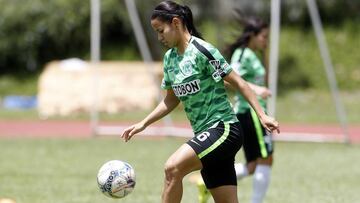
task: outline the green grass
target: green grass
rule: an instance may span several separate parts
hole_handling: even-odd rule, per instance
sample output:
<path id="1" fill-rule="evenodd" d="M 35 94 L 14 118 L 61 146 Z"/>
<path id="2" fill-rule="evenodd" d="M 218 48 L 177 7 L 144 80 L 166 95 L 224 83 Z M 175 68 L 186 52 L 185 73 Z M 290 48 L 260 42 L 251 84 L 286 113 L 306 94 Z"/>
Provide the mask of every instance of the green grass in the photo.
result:
<path id="1" fill-rule="evenodd" d="M 179 138 L 135 139 L 129 143 L 125 143 L 118 138 L 110 137 L 103 138 L 77 139 L 9 139 L 1 138 L 0 143 L 1 152 L 0 157 L 0 197 L 9 197 L 14 199 L 19 203 L 27 203 L 31 202 L 42 203 L 94 203 L 98 202 L 149 203 L 159 202 L 163 183 L 163 165 L 170 154 L 185 141 Z M 272 179 L 266 203 L 279 203 L 284 202 L 288 203 L 305 202 L 311 203 L 326 202 L 357 202 L 360 197 L 358 193 L 360 189 L 359 181 L 360 171 L 356 162 L 360 157 L 360 145 L 349 146 L 333 144 L 286 143 L 280 142 L 276 143 L 275 162 L 272 175 Z M 98 190 L 96 182 L 96 175 L 99 168 L 104 162 L 113 159 L 122 159 L 132 164 L 136 171 L 137 177 L 137 185 L 132 194 L 119 201 L 114 200 L 105 196 Z M 252 178 L 246 178 L 239 182 L 238 195 L 241 202 L 248 202 L 251 195 Z M 182 203 L 196 203 L 196 187 L 185 178 L 184 183 L 184 194 Z M 242 160 L 242 153 L 239 153 L 237 159 Z"/>
<path id="2" fill-rule="evenodd" d="M 328 91 L 304 90 L 297 90 L 281 96 L 277 98 L 276 112 L 276 117 L 280 122 L 289 123 L 335 123 L 339 122 L 336 112 L 335 104 L 332 97 L 331 93 Z M 358 106 L 360 98 L 360 91 L 352 92 L 341 92 L 340 95 L 341 96 L 340 101 L 343 103 L 345 112 L 347 116 L 347 119 L 350 124 L 360 124 L 360 109 Z"/>

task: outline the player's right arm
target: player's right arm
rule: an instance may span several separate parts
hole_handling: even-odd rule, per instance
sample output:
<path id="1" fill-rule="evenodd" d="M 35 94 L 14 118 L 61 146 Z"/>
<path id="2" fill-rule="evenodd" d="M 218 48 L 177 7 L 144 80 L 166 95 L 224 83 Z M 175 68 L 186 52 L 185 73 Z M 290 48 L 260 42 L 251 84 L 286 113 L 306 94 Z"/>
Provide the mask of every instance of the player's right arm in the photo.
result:
<path id="1" fill-rule="evenodd" d="M 129 127 L 124 130 L 121 136 L 125 141 L 126 142 L 131 139 L 131 137 L 138 133 L 142 131 L 148 126 L 156 121 L 160 119 L 169 113 L 178 105 L 180 101 L 179 100 L 174 93 L 172 89 L 167 89 L 165 98 L 161 101 L 153 111 L 141 121 Z"/>

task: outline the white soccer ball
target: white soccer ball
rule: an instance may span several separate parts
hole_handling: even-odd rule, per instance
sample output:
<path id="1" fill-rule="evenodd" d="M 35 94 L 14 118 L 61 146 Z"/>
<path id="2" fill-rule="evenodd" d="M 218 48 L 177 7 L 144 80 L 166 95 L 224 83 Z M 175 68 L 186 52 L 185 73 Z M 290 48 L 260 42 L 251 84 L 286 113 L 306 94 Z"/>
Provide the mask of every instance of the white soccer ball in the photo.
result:
<path id="1" fill-rule="evenodd" d="M 131 165 L 123 161 L 117 160 L 111 160 L 102 165 L 98 173 L 97 178 L 97 182 L 101 192 L 109 197 L 116 198 L 122 198 L 126 196 L 132 192 L 134 188 L 136 183 L 136 179 L 134 170 Z"/>

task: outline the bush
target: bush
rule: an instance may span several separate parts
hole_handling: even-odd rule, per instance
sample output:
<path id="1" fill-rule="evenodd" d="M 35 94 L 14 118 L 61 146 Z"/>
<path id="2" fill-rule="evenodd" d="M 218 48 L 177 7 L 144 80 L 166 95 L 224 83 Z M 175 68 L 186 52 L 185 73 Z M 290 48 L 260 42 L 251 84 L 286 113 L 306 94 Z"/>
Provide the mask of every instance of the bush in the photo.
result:
<path id="1" fill-rule="evenodd" d="M 89 59 L 90 53 L 90 0 L 54 0 L 50 1 L 40 0 L 25 1 L 21 0 L 0 0 L 0 75 L 11 75 L 21 79 L 30 75 L 34 77 L 41 71 L 45 63 L 50 61 L 74 57 Z M 328 87 L 322 62 L 314 35 L 308 20 L 304 2 L 288 1 L 281 6 L 288 8 L 284 13 L 284 25 L 281 32 L 279 72 L 279 87 L 280 91 L 297 88 L 324 88 Z M 322 0 L 318 2 L 324 23 L 327 27 L 325 31 L 327 40 L 340 88 L 352 90 L 360 86 L 360 71 L 357 53 L 357 49 L 360 45 L 358 38 L 359 28 L 359 16 L 357 10 L 360 4 L 350 0 L 342 1 L 330 1 Z M 101 1 L 101 28 L 102 60 L 141 60 L 124 2 L 116 0 Z M 199 4 L 203 1 L 193 1 L 184 1 L 194 9 L 195 23 L 200 29 L 206 39 L 221 48 L 228 39 L 229 27 L 224 21 L 215 22 L 224 16 L 214 13 L 219 11 L 214 0 L 207 3 L 205 7 Z M 156 34 L 152 31 L 148 21 L 153 7 L 159 2 L 155 0 L 143 1 L 136 1 L 139 13 L 155 60 L 161 60 L 164 51 L 156 40 Z M 329 21 L 332 13 L 336 13 L 336 22 Z M 296 27 L 288 26 L 289 22 L 295 23 L 300 26 Z M 300 12 L 298 16 L 290 18 L 290 14 Z M 252 1 L 248 0 L 240 4 L 243 6 Z M 348 7 L 348 13 L 337 11 L 342 11 Z M 259 6 L 267 11 L 269 7 Z"/>
<path id="2" fill-rule="evenodd" d="M 279 90 L 284 91 L 297 88 L 307 88 L 324 89 L 328 88 L 328 84 L 324 66 L 313 30 L 304 31 L 293 27 L 282 28 L 280 39 L 279 83 Z M 354 36 L 360 26 L 353 24 L 348 24 L 337 28 L 325 28 L 326 39 L 339 87 L 342 89 L 351 90 L 356 90 L 360 84 L 360 65 L 357 60 L 357 50 L 360 45 L 360 41 Z"/>
<path id="3" fill-rule="evenodd" d="M 2 16 L 0 23 L 0 58 L 0 74 L 15 74 L 40 71 L 45 63 L 54 60 L 75 57 L 89 59 L 90 41 L 90 1 L 78 0 L 54 0 L 50 1 L 38 0 L 27 1 L 15 0 L 10 1 L 4 0 L 0 0 L 0 12 Z M 112 0 L 102 1 L 101 7 L 102 11 L 101 19 L 102 23 L 102 44 L 106 44 L 118 45 L 122 42 L 128 42 L 131 37 L 132 33 L 130 25 L 126 23 L 128 17 L 126 12 L 120 12 L 124 8 L 123 1 Z M 128 46 L 132 43 L 122 43 Z"/>

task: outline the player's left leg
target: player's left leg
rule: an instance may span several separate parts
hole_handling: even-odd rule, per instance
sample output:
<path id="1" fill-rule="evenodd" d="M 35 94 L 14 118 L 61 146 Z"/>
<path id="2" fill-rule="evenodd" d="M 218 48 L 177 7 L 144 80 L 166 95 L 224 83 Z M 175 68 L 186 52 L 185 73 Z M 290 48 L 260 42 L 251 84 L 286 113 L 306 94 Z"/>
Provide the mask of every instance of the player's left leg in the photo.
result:
<path id="1" fill-rule="evenodd" d="M 231 124 L 227 123 L 225 124 L 221 122 L 214 127 L 209 129 L 194 138 L 193 142 L 187 142 L 195 147 L 192 148 L 198 148 L 199 153 L 203 167 L 201 173 L 203 181 L 199 178 L 197 182 L 199 193 L 199 203 L 206 203 L 209 196 L 209 190 L 205 189 L 209 187 L 215 201 L 220 202 L 237 202 L 236 188 L 237 182 L 234 167 L 234 158 L 241 146 L 243 141 L 243 137 L 240 124 L 236 123 Z M 200 135 L 207 135 L 208 139 L 197 140 Z"/>
<path id="2" fill-rule="evenodd" d="M 206 167 L 206 164 L 201 171 L 202 176 L 205 183 L 210 192 L 214 199 L 215 203 L 238 203 L 237 190 L 237 182 L 234 167 L 234 161 L 231 157 L 223 161 L 219 160 L 218 164 L 214 165 L 211 167 Z M 221 173 L 218 172 L 221 171 Z"/>
<path id="3" fill-rule="evenodd" d="M 214 199 L 215 203 L 238 203 L 237 190 L 237 186 L 235 185 L 224 185 L 226 186 L 221 186 L 216 188 L 210 189 L 210 191 Z"/>
<path id="4" fill-rule="evenodd" d="M 164 187 L 162 195 L 162 203 L 180 203 L 182 197 L 183 191 L 182 181 L 184 176 L 195 170 L 199 170 L 202 168 L 202 164 L 200 160 L 193 149 L 187 144 L 183 144 L 177 151 L 173 153 L 167 161 L 165 165 L 165 174 Z"/>

